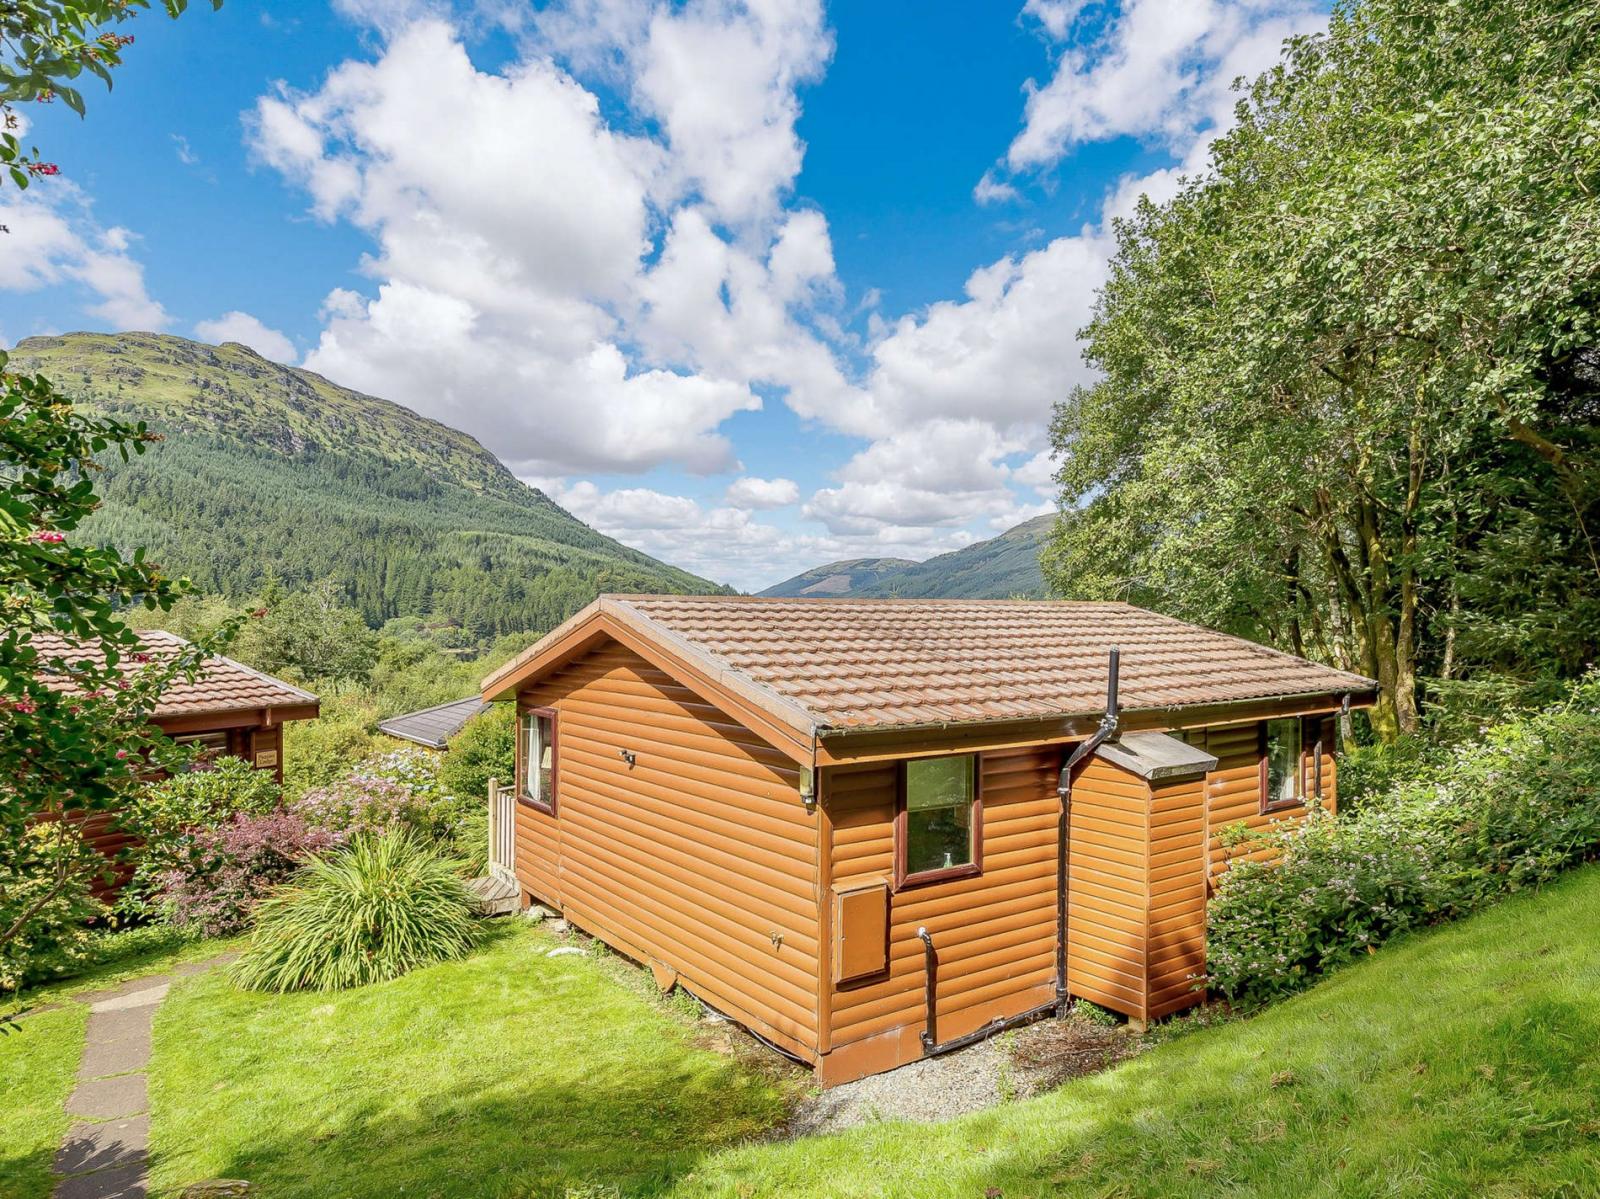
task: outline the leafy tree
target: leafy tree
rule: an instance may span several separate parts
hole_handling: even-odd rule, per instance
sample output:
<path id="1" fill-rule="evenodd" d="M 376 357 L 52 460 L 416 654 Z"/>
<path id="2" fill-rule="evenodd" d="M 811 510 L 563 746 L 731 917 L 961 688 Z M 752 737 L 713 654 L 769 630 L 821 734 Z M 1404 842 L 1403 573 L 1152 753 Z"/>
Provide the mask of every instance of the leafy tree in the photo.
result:
<path id="1" fill-rule="evenodd" d="M 1146 202 L 1117 230 L 1118 250 L 1087 335 L 1089 358 L 1105 377 L 1059 404 L 1053 426 L 1064 505 L 1083 510 L 1055 536 L 1046 571 L 1062 594 L 1129 597 L 1296 651 L 1331 658 L 1380 680 L 1383 695 L 1373 722 L 1384 738 L 1417 727 L 1421 678 L 1441 694 L 1448 686 L 1574 674 L 1600 645 L 1600 490 L 1595 479 L 1600 405 L 1600 8 L 1571 0 L 1505 5 L 1479 0 L 1440 5 L 1371 0 L 1337 5 L 1326 34 L 1290 42 L 1285 61 L 1247 90 L 1233 131 L 1214 145 L 1209 170 L 1163 206 Z"/>
<path id="2" fill-rule="evenodd" d="M 80 818 L 111 808 L 146 760 L 163 761 L 171 746 L 145 723 L 162 688 L 177 674 L 192 671 L 206 646 L 150 661 L 119 614 L 130 607 L 168 608 L 187 584 L 164 575 L 140 550 L 127 559 L 113 549 L 71 543 L 70 536 L 96 506 L 93 481 L 97 455 L 112 450 L 125 461 L 154 440 L 144 424 L 84 416 L 45 379 L 6 371 L 7 356 L 0 352 L 0 736 L 0 954 L 19 940 L 31 921 L 56 908 L 100 866 L 81 844 Z M 0 175 L 19 188 L 58 169 L 19 142 L 15 104 L 59 99 L 81 115 L 84 99 L 73 83 L 85 70 L 108 83 L 128 37 L 96 29 L 125 20 L 147 6 L 144 0 L 20 0 L 0 6 Z M 41 651 L 35 636 L 48 630 L 94 652 L 88 658 Z M 179 15 L 185 0 L 165 0 L 169 15 Z"/>
<path id="3" fill-rule="evenodd" d="M 172 746 L 146 723 L 162 689 L 179 673 L 192 673 L 208 647 L 151 657 L 120 616 L 128 607 L 168 608 L 188 583 L 168 578 L 140 552 L 125 560 L 115 549 L 73 543 L 71 534 L 94 507 L 95 456 L 111 448 L 122 455 L 142 451 L 151 437 L 143 427 L 81 415 L 44 380 L 0 372 L 0 606 L 0 831 L 1 853 L 21 853 L 28 826 L 44 821 L 51 835 L 26 840 L 34 859 L 30 869 L 0 876 L 30 880 L 25 904 L 0 887 L 0 948 L 84 877 L 94 859 L 82 854 L 75 817 L 110 810 L 147 762 L 168 763 Z M 67 638 L 70 645 L 93 651 L 87 655 L 41 647 L 38 635 L 46 632 Z"/>
<path id="4" fill-rule="evenodd" d="M 337 582 L 326 580 L 302 591 L 288 592 L 271 583 L 263 597 L 259 620 L 251 624 L 239 647 L 254 665 L 270 673 L 286 674 L 309 680 L 354 681 L 367 679 L 377 660 L 378 636 L 345 601 Z"/>
<path id="5" fill-rule="evenodd" d="M 440 781 L 458 797 L 487 797 L 489 779 L 497 779 L 507 787 L 513 785 L 515 765 L 515 712 L 512 704 L 495 704 L 471 720 L 449 742 L 440 770 Z"/>

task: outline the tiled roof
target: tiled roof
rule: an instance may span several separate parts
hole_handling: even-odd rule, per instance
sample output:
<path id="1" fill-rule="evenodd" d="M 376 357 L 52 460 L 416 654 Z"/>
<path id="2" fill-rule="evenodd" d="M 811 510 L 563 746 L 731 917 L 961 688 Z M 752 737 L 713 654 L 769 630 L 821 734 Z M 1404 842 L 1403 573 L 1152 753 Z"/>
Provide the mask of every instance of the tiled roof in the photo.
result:
<path id="1" fill-rule="evenodd" d="M 378 728 L 383 733 L 432 748 L 443 749 L 451 738 L 489 705 L 477 695 L 390 718 L 379 723 Z"/>
<path id="2" fill-rule="evenodd" d="M 156 720 L 193 714 L 316 704 L 318 696 L 220 655 L 208 658 L 192 682 L 180 676 L 165 689 L 153 714 Z M 98 645 L 86 646 L 55 634 L 34 632 L 31 639 L 43 663 L 59 658 L 69 662 L 102 661 Z M 145 651 L 154 657 L 175 654 L 190 643 L 166 631 L 152 630 L 138 634 Z M 50 683 L 70 690 L 70 681 L 60 676 Z"/>
<path id="3" fill-rule="evenodd" d="M 818 728 L 896 727 L 1097 714 L 1105 705 L 1108 650 L 1121 650 L 1120 699 L 1124 710 L 1176 708 L 1301 695 L 1370 693 L 1373 681 L 1126 604 L 1111 602 L 802 599 L 740 597 L 608 596 L 597 602 L 644 631 L 655 630 L 705 656 L 706 661 L 807 712 Z"/>

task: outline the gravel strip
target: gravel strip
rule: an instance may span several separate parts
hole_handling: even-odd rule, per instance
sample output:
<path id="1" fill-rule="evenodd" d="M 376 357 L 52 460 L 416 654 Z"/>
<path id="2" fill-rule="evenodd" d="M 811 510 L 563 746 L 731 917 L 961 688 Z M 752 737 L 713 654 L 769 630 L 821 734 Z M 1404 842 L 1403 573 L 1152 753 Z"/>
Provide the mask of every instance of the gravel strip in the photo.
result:
<path id="1" fill-rule="evenodd" d="M 977 1111 L 1048 1090 L 1072 1078 L 1099 1072 L 1141 1051 L 1143 1040 L 1122 1028 L 1097 1024 L 1077 1014 L 1044 1020 L 960 1050 L 812 1094 L 803 1100 L 782 1132 L 788 1138 L 831 1132 L 879 1121 L 934 1122 Z"/>

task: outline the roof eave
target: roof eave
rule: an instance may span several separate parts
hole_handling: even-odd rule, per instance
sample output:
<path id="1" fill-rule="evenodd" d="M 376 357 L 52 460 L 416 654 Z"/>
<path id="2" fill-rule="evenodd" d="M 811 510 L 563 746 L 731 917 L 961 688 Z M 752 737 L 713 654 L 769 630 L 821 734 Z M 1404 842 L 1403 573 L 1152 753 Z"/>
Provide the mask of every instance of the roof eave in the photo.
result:
<path id="1" fill-rule="evenodd" d="M 1139 718 L 1197 712 L 1212 713 L 1258 708 L 1266 704 L 1293 707 L 1315 706 L 1339 708 L 1348 695 L 1351 708 L 1371 706 L 1376 700 L 1378 686 L 1371 680 L 1362 680 L 1370 685 L 1365 688 L 1337 688 L 1252 697 L 1208 703 L 1122 707 L 1120 714 L 1123 728 L 1140 729 L 1154 727 Z M 1064 711 L 1019 717 L 998 717 L 979 720 L 947 720 L 899 724 L 875 723 L 852 726 L 818 726 L 817 735 L 820 741 L 835 743 L 859 737 L 881 737 L 900 734 L 915 735 L 959 729 L 982 730 L 997 727 L 1099 720 L 1103 710 Z"/>

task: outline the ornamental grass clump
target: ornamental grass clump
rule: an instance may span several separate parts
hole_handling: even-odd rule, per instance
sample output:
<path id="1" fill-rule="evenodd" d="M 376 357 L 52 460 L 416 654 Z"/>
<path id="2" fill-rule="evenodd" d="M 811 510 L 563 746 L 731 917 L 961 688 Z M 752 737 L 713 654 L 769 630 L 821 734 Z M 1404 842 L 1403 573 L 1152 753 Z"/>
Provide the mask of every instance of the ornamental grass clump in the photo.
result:
<path id="1" fill-rule="evenodd" d="M 345 848 L 306 863 L 292 882 L 258 905 L 251 945 L 235 967 L 235 979 L 245 988 L 277 992 L 344 989 L 393 979 L 415 968 L 466 956 L 478 940 L 473 901 L 454 863 L 439 856 L 408 830 L 360 834 Z"/>

